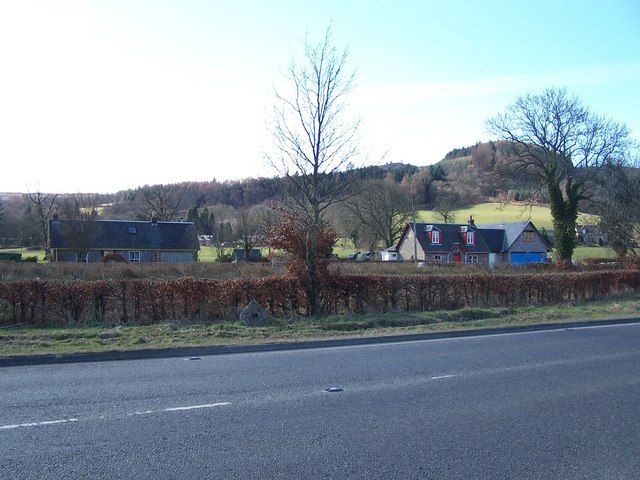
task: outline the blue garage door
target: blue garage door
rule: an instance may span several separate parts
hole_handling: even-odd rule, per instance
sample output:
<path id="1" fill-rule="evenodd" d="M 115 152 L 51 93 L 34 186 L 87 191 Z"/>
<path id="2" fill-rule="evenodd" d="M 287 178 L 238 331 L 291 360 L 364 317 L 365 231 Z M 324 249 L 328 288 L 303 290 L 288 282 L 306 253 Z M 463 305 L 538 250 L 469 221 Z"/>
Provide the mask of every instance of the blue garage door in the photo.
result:
<path id="1" fill-rule="evenodd" d="M 535 253 L 515 252 L 511 252 L 511 263 L 516 264 L 537 263 L 546 262 L 546 253 L 534 252 Z"/>

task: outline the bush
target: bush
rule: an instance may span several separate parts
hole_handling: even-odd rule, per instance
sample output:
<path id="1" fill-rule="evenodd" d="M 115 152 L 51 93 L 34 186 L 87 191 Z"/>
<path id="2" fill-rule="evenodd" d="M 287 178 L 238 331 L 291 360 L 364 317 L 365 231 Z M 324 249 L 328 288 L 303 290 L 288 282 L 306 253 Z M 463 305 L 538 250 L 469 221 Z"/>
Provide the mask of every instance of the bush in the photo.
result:
<path id="1" fill-rule="evenodd" d="M 38 257 L 36 256 L 23 256 L 21 261 L 23 262 L 30 263 L 37 263 L 38 261 Z"/>
<path id="2" fill-rule="evenodd" d="M 101 262 L 106 263 L 113 262 L 120 263 L 125 262 L 125 260 L 121 255 L 114 252 L 113 252 L 106 254 L 102 257 Z"/>
<path id="3" fill-rule="evenodd" d="M 0 324 L 27 323 L 31 325 L 58 325 L 100 323 L 156 323 L 175 320 L 213 321 L 236 320 L 239 312 L 250 300 L 255 300 L 276 317 L 308 312 L 308 304 L 303 284 L 293 277 L 286 275 L 257 278 L 224 280 L 185 278 L 168 280 L 130 279 L 85 281 L 22 280 L 0 282 Z M 443 275 L 330 275 L 325 279 L 320 295 L 321 312 L 326 314 L 359 313 L 397 311 L 455 309 L 466 307 L 480 307 L 558 304 L 566 301 L 599 299 L 609 295 L 640 291 L 640 270 L 608 270 L 589 272 L 569 272 L 511 274 L 475 273 Z"/>

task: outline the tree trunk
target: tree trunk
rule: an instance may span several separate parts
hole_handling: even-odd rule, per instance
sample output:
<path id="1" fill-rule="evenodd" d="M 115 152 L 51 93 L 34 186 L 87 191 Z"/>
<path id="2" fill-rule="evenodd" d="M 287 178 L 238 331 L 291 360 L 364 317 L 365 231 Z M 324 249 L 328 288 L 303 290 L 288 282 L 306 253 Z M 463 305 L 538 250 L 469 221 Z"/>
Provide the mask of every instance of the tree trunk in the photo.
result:
<path id="1" fill-rule="evenodd" d="M 573 252 L 575 248 L 575 231 L 578 213 L 577 209 L 579 197 L 575 187 L 568 183 L 565 188 L 564 195 L 560 186 L 556 184 L 549 183 L 547 185 L 549 196 L 554 228 L 554 247 L 558 260 L 562 260 L 571 261 Z"/>
<path id="2" fill-rule="evenodd" d="M 312 226 L 310 248 L 308 262 L 309 284 L 308 289 L 309 313 L 316 316 L 320 314 L 319 289 L 319 283 L 317 263 L 318 237 L 320 229 L 321 221 L 320 215 L 317 207 L 314 207 L 314 217 Z"/>

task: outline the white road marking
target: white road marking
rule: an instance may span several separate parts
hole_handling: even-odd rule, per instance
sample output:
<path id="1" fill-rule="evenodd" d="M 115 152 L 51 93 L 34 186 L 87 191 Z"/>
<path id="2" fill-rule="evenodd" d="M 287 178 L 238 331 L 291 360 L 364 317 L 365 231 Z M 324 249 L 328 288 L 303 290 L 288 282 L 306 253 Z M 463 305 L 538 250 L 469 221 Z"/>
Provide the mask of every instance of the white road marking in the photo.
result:
<path id="1" fill-rule="evenodd" d="M 52 425 L 76 422 L 80 420 L 86 421 L 91 420 L 103 420 L 106 418 L 118 418 L 147 415 L 155 413 L 185 411 L 197 409 L 211 408 L 213 407 L 229 405 L 232 402 L 220 402 L 218 403 L 206 404 L 168 408 L 157 410 L 148 410 L 131 412 L 115 415 L 104 415 L 81 418 L 82 419 L 72 418 L 56 420 L 51 420 L 36 422 L 32 422 L 17 424 L 12 424 L 0 426 L 0 430 L 8 430 L 20 428 Z"/>
<path id="2" fill-rule="evenodd" d="M 431 377 L 431 380 L 442 379 L 451 378 L 457 376 L 453 374 L 447 374 L 449 375 L 445 375 L 435 376 Z"/>
<path id="3" fill-rule="evenodd" d="M 557 326 L 546 328 L 541 330 L 475 334 L 463 335 L 466 330 L 452 330 L 451 332 L 461 333 L 460 336 L 437 338 L 431 338 L 415 340 L 402 340 L 378 343 L 362 344 L 312 348 L 304 350 L 328 350 L 343 349 L 366 348 L 378 348 L 382 347 L 426 343 L 439 342 L 474 340 L 480 340 L 494 337 L 554 333 L 565 331 L 568 329 L 575 330 L 585 330 L 618 327 L 636 327 L 640 325 L 640 321 L 631 323 L 626 323 L 599 325 L 572 326 L 559 324 Z M 251 355 L 267 353 L 272 354 L 289 354 L 293 355 L 301 352 L 301 350 L 291 349 L 293 350 L 287 350 L 267 352 L 247 352 Z M 360 337 L 346 337 L 345 340 L 356 339 Z M 441 332 L 436 331 L 431 333 L 437 334 Z M 469 330 L 474 333 L 477 330 Z M 381 338 L 386 337 L 381 334 Z"/>
<path id="4" fill-rule="evenodd" d="M 50 425 L 57 424 L 73 422 L 77 422 L 79 420 L 75 418 L 68 418 L 70 419 L 53 420 L 37 422 L 34 422 L 19 424 L 8 425 L 0 426 L 0 430 L 5 429 L 12 429 L 26 427 L 30 427 Z"/>
<path id="5" fill-rule="evenodd" d="M 208 408 L 219 406 L 229 405 L 231 403 L 229 402 L 219 402 L 221 403 L 207 404 L 189 406 L 177 407 L 167 408 L 160 411 L 162 411 L 166 412 L 181 411 L 197 409 Z"/>

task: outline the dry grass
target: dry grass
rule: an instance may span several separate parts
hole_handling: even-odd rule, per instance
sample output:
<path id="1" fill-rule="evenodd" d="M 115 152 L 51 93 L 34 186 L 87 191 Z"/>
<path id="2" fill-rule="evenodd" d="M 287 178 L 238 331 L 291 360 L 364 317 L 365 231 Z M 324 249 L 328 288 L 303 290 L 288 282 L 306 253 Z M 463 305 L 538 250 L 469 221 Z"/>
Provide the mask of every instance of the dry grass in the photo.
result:
<path id="1" fill-rule="evenodd" d="M 274 266 L 264 263 L 209 263 L 167 264 L 147 263 L 149 264 L 115 263 L 104 264 L 50 263 L 37 264 L 19 263 L 0 263 L 0 280 L 40 279 L 63 280 L 131 279 L 156 279 L 163 280 L 184 277 L 204 278 L 211 279 L 252 278 L 283 274 L 286 269 L 282 266 Z"/>

